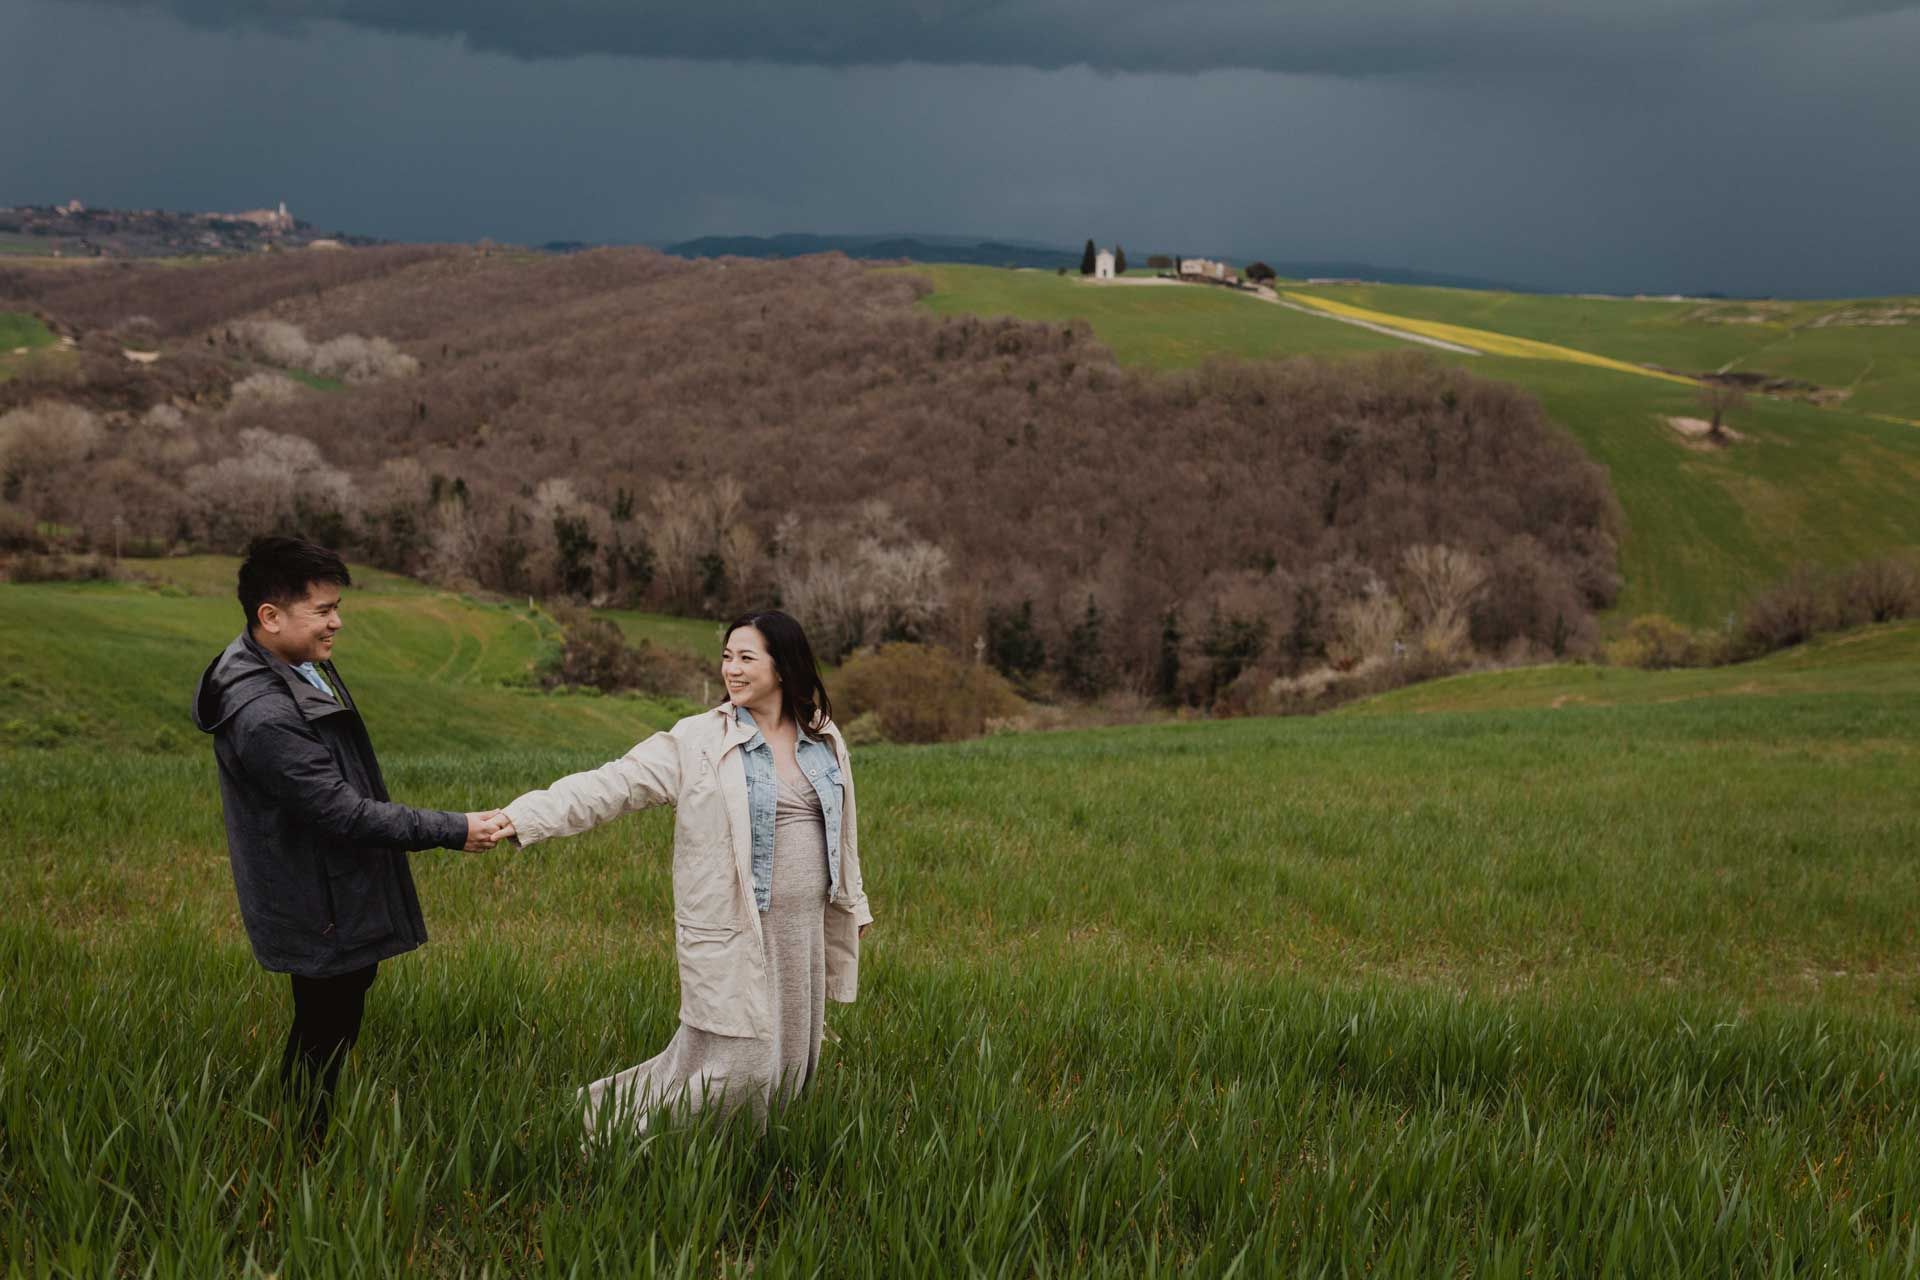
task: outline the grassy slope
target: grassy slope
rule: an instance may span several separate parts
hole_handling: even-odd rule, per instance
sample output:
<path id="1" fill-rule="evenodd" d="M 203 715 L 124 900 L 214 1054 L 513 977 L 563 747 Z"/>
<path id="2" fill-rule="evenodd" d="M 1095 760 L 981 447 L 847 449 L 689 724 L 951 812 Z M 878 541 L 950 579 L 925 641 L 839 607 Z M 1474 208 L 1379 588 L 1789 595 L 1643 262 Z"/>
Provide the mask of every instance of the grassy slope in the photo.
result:
<path id="1" fill-rule="evenodd" d="M 1806 302 L 1758 301 L 1667 301 L 1582 298 L 1390 285 L 1303 286 L 1296 291 L 1396 314 L 1482 328 L 1688 373 L 1725 369 L 1764 372 L 1851 391 L 1848 408 L 1920 419 L 1920 297 Z M 1905 321 L 1897 324 L 1833 323 L 1877 316 Z"/>
<path id="2" fill-rule="evenodd" d="M 1682 967 L 1696 989 L 1740 1001 L 1804 994 L 1770 959 L 1784 948 L 1802 965 L 1840 950 L 1920 998 L 1920 968 L 1867 963 L 1878 950 L 1920 961 L 1920 938 L 1847 919 L 1893 878 L 1920 876 L 1908 857 L 1920 798 L 1908 785 L 1920 736 L 1920 623 L 1857 632 L 1738 669 L 1663 674 L 1564 668 L 1469 677 L 1408 689 L 1331 718 L 1182 725 L 1003 738 L 938 749 L 879 748 L 864 752 L 877 869 L 896 923 L 948 945 L 1174 956 L 1198 950 L 1234 967 L 1258 958 L 1331 978 L 1376 972 L 1500 989 L 1518 952 L 1557 981 L 1596 980 L 1647 965 Z M 672 718 L 672 711 L 640 700 L 543 696 L 505 687 L 539 650 L 542 620 L 372 575 L 349 594 L 339 662 L 363 700 L 382 752 L 426 791 L 477 803 L 603 758 Z M 228 636 L 228 599 L 100 584 L 0 587 L 0 719 L 63 716 L 80 726 L 72 751 L 11 748 L 10 773 L 60 789 L 116 758 L 165 787 L 187 786 L 206 755 L 184 717 L 194 679 Z M 1620 895 L 1616 875 L 1689 849 L 1688 864 L 1664 869 L 1685 882 L 1701 849 L 1715 866 L 1768 858 L 1781 839 L 1828 848 L 1832 862 L 1803 868 L 1837 897 L 1824 923 L 1788 892 L 1749 902 L 1766 926 L 1736 940 L 1704 932 L 1690 915 Z M 1543 929 L 1571 913 L 1594 947 L 1571 950 Z M 51 831 L 37 798 L 10 827 Z M 173 798 L 206 821 L 209 795 Z M 1566 864 L 1529 892 L 1541 858 Z M 1716 880 L 1706 876 L 1692 905 L 1708 911 Z M 1467 912 L 1441 888 L 1487 897 Z M 611 852 L 620 842 L 596 836 L 581 846 Z M 1194 874 L 1168 883 L 1170 859 Z"/>
<path id="3" fill-rule="evenodd" d="M 932 279 L 937 290 L 924 303 L 935 312 L 1007 315 L 1058 323 L 1085 318 L 1122 361 L 1157 368 L 1189 367 L 1219 356 L 1263 358 L 1309 350 L 1336 353 L 1407 348 L 1409 344 L 1359 328 L 1326 322 L 1277 306 L 1258 304 L 1220 289 L 1192 286 L 1091 285 L 1050 273 L 949 265 L 911 267 L 912 273 Z"/>
<path id="4" fill-rule="evenodd" d="M 669 1138 L 583 1162 L 573 1137 L 576 1086 L 657 1051 L 675 1023 L 666 813 L 515 855 L 425 854 L 414 860 L 435 944 L 383 969 L 334 1144 L 310 1166 L 269 1130 L 285 985 L 253 967 L 235 920 L 208 753 L 1 749 L 0 857 L 15 908 L 0 924 L 0 1238 L 29 1275 L 64 1256 L 76 1271 L 278 1274 L 702 1273 L 757 1253 L 756 1274 L 1224 1274 L 1243 1243 L 1265 1268 L 1316 1274 L 1361 1264 L 1376 1275 L 1802 1272 L 1910 1275 L 1916 1252 L 1920 951 L 1908 910 L 1920 887 L 1920 714 L 1911 628 L 1889 628 L 1814 651 L 1819 682 L 1754 696 L 1600 706 L 1179 725 L 860 751 L 862 854 L 877 914 L 857 1006 L 838 1008 L 815 1094 L 760 1141 Z M 395 794 L 450 809 L 495 803 L 625 745 L 606 700 L 533 698 L 488 687 L 532 649 L 524 617 L 370 577 L 352 596 L 342 661 L 365 693 Z M 6 697 L 58 695 L 68 714 L 117 726 L 116 745 L 177 724 L 193 672 L 227 633 L 228 600 L 115 587 L 0 587 L 0 664 Z M 483 720 L 486 739 L 444 733 L 434 720 L 452 707 Z"/>
<path id="5" fill-rule="evenodd" d="M 704 658 L 717 658 L 721 639 L 719 631 L 722 624 L 705 620 L 630 610 L 609 610 L 597 610 L 596 615 L 616 622 L 630 644 L 645 641 L 670 650 L 676 650 Z"/>
<path id="6" fill-rule="evenodd" d="M 141 563 L 168 582 L 145 588 L 105 584 L 59 584 L 3 587 L 5 607 L 0 609 L 0 740 L 61 740 L 98 747 L 159 751 L 199 750 L 201 745 L 187 717 L 191 693 L 201 672 L 239 629 L 239 610 L 231 595 L 234 561 L 222 556 Z M 550 620 L 519 608 L 474 602 L 375 571 L 361 570 L 346 598 L 336 660 L 364 706 L 377 743 L 386 751 L 419 753 L 490 749 L 507 737 L 557 748 L 589 742 L 611 751 L 671 722 L 685 709 L 636 698 L 544 695 L 518 686 L 555 636 Z"/>
<path id="7" fill-rule="evenodd" d="M 1920 430 L 1853 412 L 1821 409 L 1795 402 L 1756 399 L 1738 420 L 1749 441 L 1719 452 L 1689 448 L 1664 419 L 1699 414 L 1691 388 L 1580 365 L 1499 357 L 1460 358 L 1435 353 L 1481 375 L 1514 382 L 1539 396 L 1552 419 L 1568 429 L 1611 474 L 1629 523 L 1621 560 L 1626 583 L 1616 616 L 1659 611 L 1696 625 L 1716 624 L 1753 591 L 1801 559 L 1837 563 L 1920 545 Z M 937 284 L 926 305 L 947 313 L 1012 314 L 1051 320 L 1085 318 L 1122 362 L 1154 368 L 1189 367 L 1217 355 L 1338 354 L 1364 347 L 1403 346 L 1392 339 L 1215 290 L 1164 288 L 1090 288 L 1049 275 L 964 267 L 916 268 Z M 1618 349 L 1602 349 L 1579 323 L 1547 324 L 1538 316 L 1632 307 L 1695 306 L 1555 299 L 1524 299 L 1525 336 L 1639 360 L 1659 344 L 1645 334 Z M 1407 292 L 1455 301 L 1506 297 L 1453 290 L 1400 290 L 1310 289 L 1389 312 Z M 1699 363 L 1679 356 L 1724 354 L 1687 345 L 1720 340 L 1720 327 L 1674 320 L 1680 351 L 1666 362 L 1681 367 Z M 1496 329 L 1501 316 L 1460 303 L 1454 311 L 1429 309 L 1429 318 Z M 1846 328 L 1802 333 L 1866 335 L 1863 341 L 1883 345 L 1909 329 Z"/>
<path id="8" fill-rule="evenodd" d="M 30 348 L 51 345 L 55 340 L 54 335 L 35 317 L 23 313 L 0 312 L 0 350 L 9 353 L 20 347 Z"/>
<path id="9" fill-rule="evenodd" d="M 1920 430 L 1845 412 L 1819 409 L 1796 402 L 1756 399 L 1739 417 L 1745 441 L 1723 451 L 1690 447 L 1666 425 L 1666 418 L 1698 415 L 1691 390 L 1619 374 L 1545 361 L 1483 358 L 1465 364 L 1473 372 L 1517 383 L 1539 396 L 1551 419 L 1567 428 L 1608 471 L 1628 521 L 1621 562 L 1626 584 L 1616 612 L 1622 617 L 1658 611 L 1697 625 L 1717 624 L 1752 593 L 1802 559 L 1835 564 L 1920 546 Z"/>
<path id="10" fill-rule="evenodd" d="M 14 366 L 23 360 L 31 358 L 35 351 L 52 346 L 56 341 L 55 335 L 33 316 L 22 313 L 0 311 L 0 382 L 12 376 Z M 27 349 L 23 354 L 15 355 L 22 348 Z"/>
<path id="11" fill-rule="evenodd" d="M 1601 666 L 1559 665 L 1467 675 L 1407 687 L 1368 700 L 1340 712 L 1346 715 L 1396 715 L 1471 711 L 1646 706 L 1714 699 L 1879 695 L 1904 699 L 1920 695 L 1920 623 L 1905 622 L 1820 637 L 1809 644 L 1731 667 L 1654 672 Z"/>

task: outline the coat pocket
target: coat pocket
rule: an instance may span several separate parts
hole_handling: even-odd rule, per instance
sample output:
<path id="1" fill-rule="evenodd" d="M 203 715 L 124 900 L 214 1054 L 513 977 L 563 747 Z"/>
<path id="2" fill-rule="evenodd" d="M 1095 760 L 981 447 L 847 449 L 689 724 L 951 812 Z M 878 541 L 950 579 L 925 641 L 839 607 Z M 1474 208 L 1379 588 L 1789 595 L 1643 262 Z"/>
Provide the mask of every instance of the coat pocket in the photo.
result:
<path id="1" fill-rule="evenodd" d="M 343 946 L 358 946 L 380 941 L 394 931 L 381 867 L 370 858 L 329 854 L 326 860 L 331 927 L 328 935 Z"/>
<path id="2" fill-rule="evenodd" d="M 752 1007 L 752 975 L 747 948 L 754 936 L 742 927 L 729 923 L 691 921 L 677 917 L 675 926 L 677 959 L 681 982 L 682 1022 L 723 1035 L 756 1035 Z"/>

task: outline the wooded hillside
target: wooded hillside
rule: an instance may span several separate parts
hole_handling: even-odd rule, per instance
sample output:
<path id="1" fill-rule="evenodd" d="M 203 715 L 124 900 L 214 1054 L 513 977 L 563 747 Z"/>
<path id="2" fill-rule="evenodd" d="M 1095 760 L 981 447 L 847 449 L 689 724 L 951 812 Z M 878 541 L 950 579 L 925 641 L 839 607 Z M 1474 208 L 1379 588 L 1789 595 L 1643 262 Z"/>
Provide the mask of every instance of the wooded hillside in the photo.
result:
<path id="1" fill-rule="evenodd" d="M 110 545 L 116 516 L 129 547 L 233 549 L 267 529 L 301 529 L 363 561 L 453 584 L 712 614 L 777 599 L 807 620 L 831 655 L 890 638 L 930 639 L 987 659 L 1029 687 L 1093 693 L 1118 686 L 1207 700 L 1247 669 L 1276 673 L 1380 659 L 1391 647 L 1567 650 L 1591 642 L 1593 612 L 1615 596 L 1617 513 L 1604 476 L 1525 394 L 1408 356 L 1219 366 L 1176 376 L 1121 370 L 1085 327 L 927 316 L 912 305 L 925 284 L 830 256 L 787 262 L 688 262 L 637 249 L 545 257 L 460 250 L 388 249 L 181 267 L 0 274 L 0 308 L 34 312 L 81 342 L 76 352 L 46 353 L 0 386 L 0 534 L 12 544 Z M 124 347 L 161 351 L 152 365 L 130 362 Z"/>

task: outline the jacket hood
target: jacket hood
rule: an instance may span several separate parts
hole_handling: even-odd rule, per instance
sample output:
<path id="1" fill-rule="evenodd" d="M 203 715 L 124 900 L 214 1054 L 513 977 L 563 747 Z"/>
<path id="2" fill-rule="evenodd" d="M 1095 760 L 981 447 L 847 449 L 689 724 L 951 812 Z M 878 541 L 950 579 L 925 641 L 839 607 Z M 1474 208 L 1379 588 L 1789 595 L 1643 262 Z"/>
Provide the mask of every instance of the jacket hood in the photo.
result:
<path id="1" fill-rule="evenodd" d="M 267 656 L 243 633 L 232 641 L 222 653 L 209 664 L 201 676 L 195 693 L 192 711 L 196 727 L 211 734 L 249 703 L 285 685 Z"/>

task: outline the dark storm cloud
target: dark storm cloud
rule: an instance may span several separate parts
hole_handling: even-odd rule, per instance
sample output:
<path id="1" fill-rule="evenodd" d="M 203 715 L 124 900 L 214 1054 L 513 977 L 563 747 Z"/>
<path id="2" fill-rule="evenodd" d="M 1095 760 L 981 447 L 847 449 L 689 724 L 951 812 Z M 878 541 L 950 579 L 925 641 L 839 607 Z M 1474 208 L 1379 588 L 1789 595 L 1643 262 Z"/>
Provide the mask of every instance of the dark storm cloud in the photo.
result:
<path id="1" fill-rule="evenodd" d="M 281 28 L 322 20 L 389 33 L 460 38 L 471 48 L 530 60 L 595 54 L 828 66 L 869 66 L 905 63 L 1172 72 L 1237 69 L 1361 76 L 1461 67 L 1665 57 L 1690 47 L 1767 27 L 1804 27 L 1919 8 L 1920 0 L 1506 0 L 1184 0 L 905 0 L 675 0 L 78 0 L 168 13 L 195 25 L 214 29 Z"/>
<path id="2" fill-rule="evenodd" d="M 1837 295 L 1920 292 L 1920 244 L 1909 227 L 1920 200 L 1919 10 L 1802 25 L 1753 6 L 1707 19 L 1621 18 L 1611 48 L 1646 47 L 1631 57 L 1597 60 L 1560 26 L 1559 62 L 1526 58 L 1404 75 L 1295 75 L 1243 68 L 1180 73 L 913 63 L 853 68 L 748 62 L 743 44 L 725 61 L 604 56 L 517 58 L 446 36 L 401 36 L 338 20 L 185 24 L 169 6 L 0 0 L 0 113 L 26 126 L 0 131 L 0 204 L 80 200 L 94 206 L 240 210 L 284 201 L 318 226 L 397 239 L 671 241 L 710 233 L 939 232 L 1079 246 L 1089 235 L 1129 251 L 1407 266 L 1555 288 Z M 1496 21 L 1485 0 L 1452 0 L 1474 23 Z"/>

